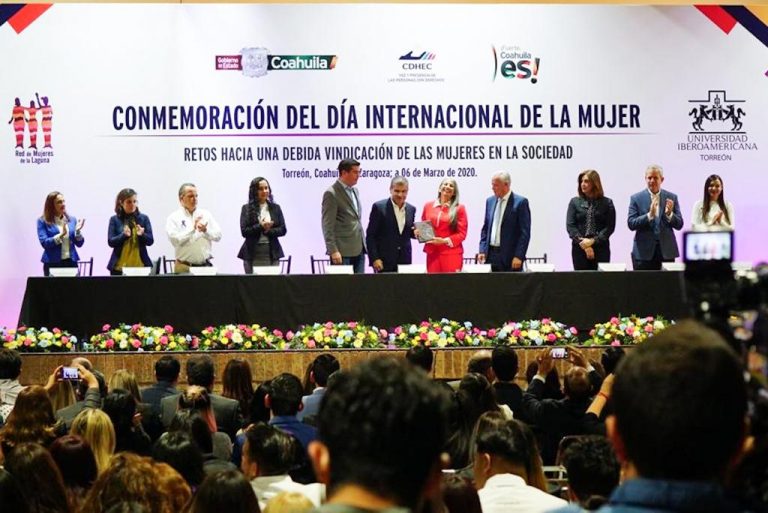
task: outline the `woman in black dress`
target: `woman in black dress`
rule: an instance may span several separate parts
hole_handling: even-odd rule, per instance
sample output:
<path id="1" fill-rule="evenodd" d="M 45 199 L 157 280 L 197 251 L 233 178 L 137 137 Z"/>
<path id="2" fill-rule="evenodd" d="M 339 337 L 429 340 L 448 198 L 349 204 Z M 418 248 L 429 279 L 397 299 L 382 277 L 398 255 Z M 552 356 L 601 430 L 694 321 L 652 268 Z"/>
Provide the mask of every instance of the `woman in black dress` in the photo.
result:
<path id="1" fill-rule="evenodd" d="M 572 243 L 572 257 L 574 270 L 597 270 L 598 262 L 610 262 L 610 249 L 609 238 L 614 231 L 616 214 L 612 200 L 604 195 L 600 177 L 596 170 L 585 170 L 578 175 L 578 195 L 570 200 L 567 212 L 566 228 Z"/>

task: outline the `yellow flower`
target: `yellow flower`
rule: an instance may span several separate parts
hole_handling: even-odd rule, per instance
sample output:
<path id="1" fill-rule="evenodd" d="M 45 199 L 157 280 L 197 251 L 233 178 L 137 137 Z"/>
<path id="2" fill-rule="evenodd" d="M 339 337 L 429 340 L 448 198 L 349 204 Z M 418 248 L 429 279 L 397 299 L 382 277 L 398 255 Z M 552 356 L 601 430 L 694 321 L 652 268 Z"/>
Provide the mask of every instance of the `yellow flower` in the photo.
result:
<path id="1" fill-rule="evenodd" d="M 324 333 L 322 329 L 319 329 L 315 331 L 313 335 L 315 339 L 319 341 L 324 339 Z"/>
<path id="2" fill-rule="evenodd" d="M 358 334 L 357 332 L 356 338 L 362 340 L 365 338 L 365 333 L 361 332 L 359 332 Z"/>
<path id="3" fill-rule="evenodd" d="M 439 337 L 436 333 L 432 332 L 429 332 L 427 336 L 429 341 L 434 341 L 438 339 L 439 339 Z"/>
<path id="4" fill-rule="evenodd" d="M 526 338 L 528 336 L 528 332 L 526 330 L 522 330 L 520 333 L 521 338 Z"/>
<path id="5" fill-rule="evenodd" d="M 358 339 L 357 337 L 353 343 L 353 346 L 356 348 L 361 348 L 363 344 L 363 343 L 362 339 L 358 337 Z"/>
<path id="6" fill-rule="evenodd" d="M 445 338 L 443 338 L 435 337 L 438 338 L 437 343 L 438 347 L 442 348 L 446 347 L 447 343 L 447 339 Z"/>
<path id="7" fill-rule="evenodd" d="M 241 343 L 243 340 L 243 338 L 240 332 L 239 331 L 235 331 L 232 336 L 232 341 L 235 343 Z"/>
<path id="8" fill-rule="evenodd" d="M 247 341 L 244 345 L 244 346 L 246 349 L 250 349 L 252 347 L 252 343 L 249 341 Z"/>
<path id="9" fill-rule="evenodd" d="M 177 345 L 175 341 L 171 341 L 168 345 L 168 348 L 170 349 L 174 349 L 178 346 Z"/>
<path id="10" fill-rule="evenodd" d="M 227 345 L 228 343 L 228 339 L 226 337 L 222 337 L 221 336 L 220 341 L 222 345 Z"/>

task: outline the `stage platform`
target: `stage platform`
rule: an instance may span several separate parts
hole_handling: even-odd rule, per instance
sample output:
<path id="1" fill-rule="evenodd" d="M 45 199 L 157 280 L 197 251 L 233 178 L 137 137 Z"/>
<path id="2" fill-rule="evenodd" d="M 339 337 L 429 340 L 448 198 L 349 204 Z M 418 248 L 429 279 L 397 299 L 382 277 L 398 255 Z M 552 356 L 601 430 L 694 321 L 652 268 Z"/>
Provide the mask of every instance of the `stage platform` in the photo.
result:
<path id="1" fill-rule="evenodd" d="M 207 326 L 257 323 L 272 329 L 295 330 L 301 325 L 316 322 L 358 321 L 386 329 L 403 324 L 443 318 L 470 322 L 484 329 L 499 327 L 505 322 L 549 317 L 584 331 L 617 315 L 661 315 L 668 319 L 688 317 L 682 273 L 665 271 L 595 272 L 453 274 L 286 275 L 280 276 L 224 275 L 215 276 L 167 275 L 136 277 L 29 278 L 19 318 L 19 325 L 65 329 L 81 338 L 100 332 L 104 324 L 133 323 L 159 326 L 170 324 L 180 333 L 197 334 Z"/>
<path id="2" fill-rule="evenodd" d="M 234 351 L 213 351 L 204 353 L 214 358 L 216 371 L 216 391 L 221 389 L 221 376 L 228 361 L 233 358 L 246 359 L 250 364 L 255 382 L 261 382 L 272 378 L 281 372 L 290 372 L 302 378 L 308 365 L 321 353 L 331 353 L 339 359 L 342 369 L 349 368 L 357 362 L 377 357 L 386 356 L 404 357 L 405 350 L 371 349 L 343 349 L 338 350 Z M 21 384 L 45 384 L 48 377 L 58 365 L 68 364 L 75 356 L 83 356 L 89 359 L 95 367 L 108 377 L 118 369 L 127 369 L 135 373 L 141 387 L 154 383 L 154 362 L 165 353 L 143 352 L 121 352 L 117 353 L 22 353 L 22 373 L 20 379 Z M 435 350 L 433 377 L 440 380 L 459 379 L 465 374 L 468 360 L 479 348 L 447 348 Z M 540 348 L 521 347 L 516 350 L 519 360 L 518 382 L 525 383 L 525 370 L 529 363 L 534 360 Z M 172 352 L 182 363 L 181 384 L 185 383 L 186 378 L 184 361 L 201 352 Z M 588 358 L 598 361 L 604 348 L 586 347 L 584 351 Z M 570 364 L 557 361 L 558 370 L 562 373 Z"/>

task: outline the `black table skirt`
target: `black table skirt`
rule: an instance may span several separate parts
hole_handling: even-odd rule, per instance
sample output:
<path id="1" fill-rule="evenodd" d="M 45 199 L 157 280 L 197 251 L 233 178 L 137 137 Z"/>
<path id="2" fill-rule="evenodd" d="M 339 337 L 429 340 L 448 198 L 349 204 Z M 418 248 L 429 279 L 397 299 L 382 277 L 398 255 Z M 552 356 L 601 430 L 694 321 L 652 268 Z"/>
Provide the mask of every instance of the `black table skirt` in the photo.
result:
<path id="1" fill-rule="evenodd" d="M 284 330 L 295 329 L 302 323 L 357 320 L 387 328 L 404 323 L 444 317 L 455 320 L 472 322 L 480 327 L 496 327 L 506 321 L 549 317 L 584 330 L 617 314 L 662 315 L 673 320 L 688 316 L 681 272 L 586 272 L 408 275 L 387 274 L 371 275 L 294 275 L 280 276 L 230 275 L 211 276 L 171 275 L 132 277 L 29 278 L 19 318 L 20 325 L 62 328 L 82 337 L 100 332 L 103 324 L 123 322 L 156 325 L 170 324 L 180 332 L 196 334 L 205 326 L 231 323 L 255 323 Z"/>

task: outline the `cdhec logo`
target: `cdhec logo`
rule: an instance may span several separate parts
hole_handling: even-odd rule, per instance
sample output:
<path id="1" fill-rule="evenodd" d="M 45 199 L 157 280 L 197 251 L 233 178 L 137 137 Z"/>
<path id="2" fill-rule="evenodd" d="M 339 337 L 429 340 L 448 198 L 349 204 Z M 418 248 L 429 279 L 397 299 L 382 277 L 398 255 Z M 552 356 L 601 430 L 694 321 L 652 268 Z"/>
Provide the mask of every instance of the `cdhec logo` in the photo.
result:
<path id="1" fill-rule="evenodd" d="M 436 63 L 436 53 L 426 50 L 410 50 L 403 54 L 398 54 L 397 62 L 396 75 L 387 77 L 387 82 L 414 83 L 425 83 L 444 82 L 445 78 L 439 74 L 439 67 Z"/>
<path id="2" fill-rule="evenodd" d="M 242 48 L 239 55 L 216 55 L 215 70 L 235 70 L 242 71 L 243 75 L 254 78 L 265 76 L 268 71 L 328 71 L 334 69 L 338 60 L 336 55 L 271 55 L 268 49 L 263 47 Z"/>
<path id="3" fill-rule="evenodd" d="M 498 77 L 505 79 L 512 79 L 528 81 L 532 84 L 537 84 L 541 62 L 541 58 L 533 56 L 531 52 L 527 51 L 516 45 L 501 45 L 497 51 L 496 47 L 492 46 L 494 61 L 494 71 L 493 78 L 494 82 Z"/>
<path id="4" fill-rule="evenodd" d="M 14 133 L 15 145 L 14 156 L 19 159 L 20 164 L 48 164 L 53 156 L 52 137 L 52 130 L 53 110 L 48 96 L 41 96 L 36 91 L 29 101 L 24 100 L 20 97 L 14 98 L 10 121 L 8 121 Z M 42 131 L 42 140 L 37 139 Z"/>
<path id="5" fill-rule="evenodd" d="M 749 141 L 748 135 L 744 128 L 743 118 L 747 115 L 746 110 L 746 100 L 729 98 L 726 90 L 708 90 L 706 98 L 689 100 L 686 109 L 691 128 L 685 142 L 678 142 L 678 151 L 697 152 L 701 161 L 731 161 L 736 152 L 757 150 L 757 144 Z"/>

